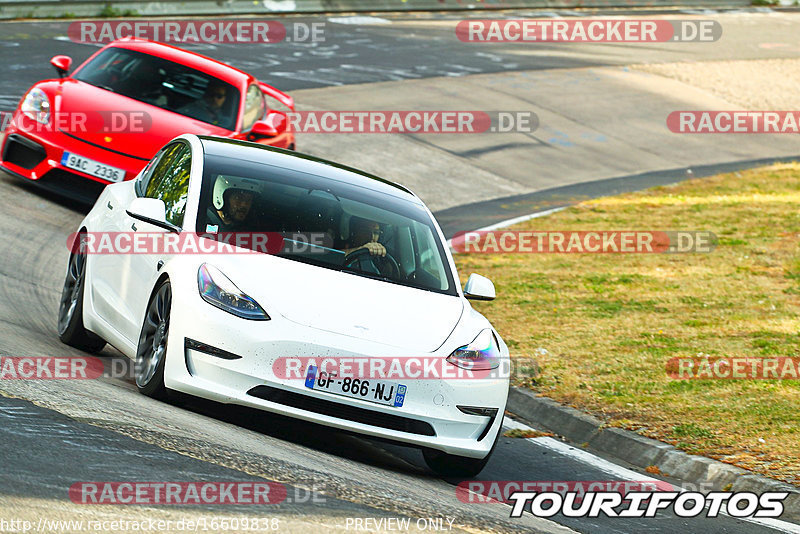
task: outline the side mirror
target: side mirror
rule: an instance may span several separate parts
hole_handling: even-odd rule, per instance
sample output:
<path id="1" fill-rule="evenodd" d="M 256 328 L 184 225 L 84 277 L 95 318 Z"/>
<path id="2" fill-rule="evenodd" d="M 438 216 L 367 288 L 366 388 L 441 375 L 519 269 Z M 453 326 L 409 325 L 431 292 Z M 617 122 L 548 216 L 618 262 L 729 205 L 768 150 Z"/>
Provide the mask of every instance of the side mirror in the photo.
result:
<path id="1" fill-rule="evenodd" d="M 129 216 L 133 218 L 165 229 L 176 233 L 180 232 L 180 228 L 166 221 L 166 207 L 164 202 L 159 199 L 144 197 L 138 197 L 133 200 L 126 211 Z"/>
<path id="2" fill-rule="evenodd" d="M 287 116 L 283 113 L 278 111 L 270 110 L 263 120 L 258 121 L 254 123 L 248 135 L 249 140 L 266 137 L 276 137 L 282 132 L 286 130 Z"/>
<path id="3" fill-rule="evenodd" d="M 55 68 L 58 73 L 60 78 L 66 77 L 71 66 L 72 62 L 72 58 L 68 56 L 64 55 L 57 55 L 52 58 L 50 62 Z"/>
<path id="4" fill-rule="evenodd" d="M 469 299 L 476 300 L 490 301 L 496 299 L 496 294 L 494 285 L 491 280 L 483 276 L 473 273 L 469 277 L 465 285 L 464 290 L 465 297 Z"/>
<path id="5" fill-rule="evenodd" d="M 275 137 L 279 133 L 275 127 L 265 121 L 257 121 L 253 126 L 250 132 L 250 136 L 255 137 Z"/>

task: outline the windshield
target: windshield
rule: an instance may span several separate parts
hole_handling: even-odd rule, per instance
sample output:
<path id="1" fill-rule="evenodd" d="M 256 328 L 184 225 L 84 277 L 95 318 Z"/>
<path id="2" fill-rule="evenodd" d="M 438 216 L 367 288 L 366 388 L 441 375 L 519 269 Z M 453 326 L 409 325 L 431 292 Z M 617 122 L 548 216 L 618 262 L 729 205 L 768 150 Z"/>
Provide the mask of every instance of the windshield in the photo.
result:
<path id="1" fill-rule="evenodd" d="M 232 85 L 204 73 L 182 65 L 146 54 L 121 48 L 112 47 L 101 52 L 75 74 L 74 79 L 171 111 L 230 130 L 235 130 L 239 106 L 239 91 Z"/>
<path id="2" fill-rule="evenodd" d="M 277 232 L 284 236 L 285 244 L 278 256 L 352 274 L 422 289 L 456 295 L 455 287 L 442 245 L 428 212 L 419 204 L 390 195 L 339 181 L 261 163 L 206 154 L 197 225 L 197 232 L 211 234 Z"/>

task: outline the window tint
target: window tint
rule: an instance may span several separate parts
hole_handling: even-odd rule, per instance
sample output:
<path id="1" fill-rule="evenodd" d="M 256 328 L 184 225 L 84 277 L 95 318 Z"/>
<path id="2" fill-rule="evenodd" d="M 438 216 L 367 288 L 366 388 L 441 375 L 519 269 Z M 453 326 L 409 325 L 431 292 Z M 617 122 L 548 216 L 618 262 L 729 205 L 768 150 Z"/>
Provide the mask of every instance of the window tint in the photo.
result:
<path id="1" fill-rule="evenodd" d="M 257 85 L 250 85 L 247 91 L 245 105 L 243 120 L 242 130 L 247 131 L 251 128 L 255 122 L 263 117 L 266 111 L 266 107 L 263 94 Z"/>
<path id="2" fill-rule="evenodd" d="M 405 194 L 402 198 L 360 185 L 248 160 L 205 154 L 203 178 L 196 226 L 210 233 L 226 234 L 230 232 L 279 233 L 289 245 L 276 254 L 280 257 L 317 266 L 426 290 L 455 295 L 456 287 L 442 243 L 428 211 Z M 237 190 L 242 192 L 238 208 L 230 201 Z M 370 247 L 380 247 L 386 254 L 378 257 L 369 252 Z"/>
<path id="3" fill-rule="evenodd" d="M 139 175 L 137 181 L 135 185 L 135 189 L 137 196 L 143 196 L 143 193 L 145 185 L 149 179 L 156 165 L 162 154 L 162 151 L 159 151 L 146 165 L 142 170 Z"/>
<path id="4" fill-rule="evenodd" d="M 111 47 L 101 52 L 73 75 L 75 79 L 130 98 L 230 130 L 235 128 L 240 102 L 240 91 L 232 85 L 217 78 L 183 65 L 147 54 L 123 48 Z"/>
<path id="5" fill-rule="evenodd" d="M 167 148 L 154 169 L 150 178 L 145 187 L 144 196 L 163 200 L 166 206 L 166 221 L 177 226 L 182 226 L 185 211 L 191 167 L 191 149 L 182 143 L 177 143 Z"/>
<path id="6" fill-rule="evenodd" d="M 181 143 L 174 143 L 162 149 L 148 166 L 148 171 L 143 177 L 141 186 L 142 196 L 149 196 L 155 198 L 152 194 L 148 194 L 148 191 L 152 191 L 156 186 L 155 182 L 162 179 L 166 169 L 170 164 L 175 155 L 181 149 Z"/>

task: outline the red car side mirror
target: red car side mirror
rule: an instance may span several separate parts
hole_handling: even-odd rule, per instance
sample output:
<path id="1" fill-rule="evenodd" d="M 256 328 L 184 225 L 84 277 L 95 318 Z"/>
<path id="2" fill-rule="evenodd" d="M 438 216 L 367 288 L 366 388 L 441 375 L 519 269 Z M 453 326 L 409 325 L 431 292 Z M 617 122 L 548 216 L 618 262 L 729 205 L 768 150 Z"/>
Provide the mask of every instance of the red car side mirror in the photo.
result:
<path id="1" fill-rule="evenodd" d="M 64 55 L 57 55 L 52 58 L 50 62 L 55 68 L 58 73 L 60 78 L 64 78 L 67 74 L 72 63 L 71 57 Z"/>
<path id="2" fill-rule="evenodd" d="M 279 111 L 270 110 L 264 119 L 254 123 L 248 135 L 248 139 L 252 140 L 265 137 L 276 137 L 282 132 L 286 130 L 287 118 L 285 114 Z"/>
<path id="3" fill-rule="evenodd" d="M 257 121 L 253 126 L 250 132 L 250 134 L 254 136 L 265 137 L 273 137 L 277 136 L 279 132 L 274 126 L 270 124 L 265 121 Z"/>

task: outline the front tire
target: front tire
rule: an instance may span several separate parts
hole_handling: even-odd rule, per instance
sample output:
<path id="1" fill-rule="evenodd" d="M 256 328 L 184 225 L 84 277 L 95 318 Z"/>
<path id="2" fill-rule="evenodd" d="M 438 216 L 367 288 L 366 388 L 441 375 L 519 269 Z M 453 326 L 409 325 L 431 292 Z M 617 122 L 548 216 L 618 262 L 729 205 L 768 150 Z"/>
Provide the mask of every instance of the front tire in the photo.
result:
<path id="1" fill-rule="evenodd" d="M 166 399 L 167 393 L 164 383 L 164 373 L 168 338 L 172 296 L 170 284 L 168 280 L 158 286 L 148 305 L 139 339 L 135 364 L 135 379 L 138 390 L 149 397 L 160 399 Z"/>
<path id="2" fill-rule="evenodd" d="M 106 343 L 102 338 L 85 329 L 83 322 L 83 309 L 86 263 L 86 255 L 82 253 L 86 233 L 81 232 L 78 237 L 71 253 L 60 302 L 57 326 L 60 340 L 66 344 L 87 352 L 96 353 L 105 347 Z"/>

